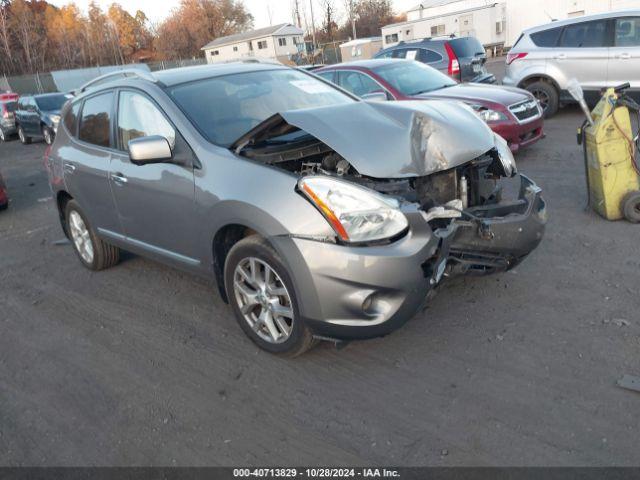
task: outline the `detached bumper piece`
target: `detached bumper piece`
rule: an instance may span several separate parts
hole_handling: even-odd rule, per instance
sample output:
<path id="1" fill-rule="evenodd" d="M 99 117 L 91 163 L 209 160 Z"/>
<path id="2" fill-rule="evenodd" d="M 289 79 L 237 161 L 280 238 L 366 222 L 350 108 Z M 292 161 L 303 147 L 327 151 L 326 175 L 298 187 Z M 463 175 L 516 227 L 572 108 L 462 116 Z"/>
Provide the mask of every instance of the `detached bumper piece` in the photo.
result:
<path id="1" fill-rule="evenodd" d="M 474 216 L 473 220 L 457 220 L 458 230 L 450 248 L 449 257 L 450 274 L 489 274 L 512 269 L 528 256 L 538 245 L 543 238 L 547 217 L 546 205 L 541 195 L 541 190 L 533 181 L 521 174 L 520 192 L 517 200 L 500 202 L 467 209 L 465 212 Z"/>

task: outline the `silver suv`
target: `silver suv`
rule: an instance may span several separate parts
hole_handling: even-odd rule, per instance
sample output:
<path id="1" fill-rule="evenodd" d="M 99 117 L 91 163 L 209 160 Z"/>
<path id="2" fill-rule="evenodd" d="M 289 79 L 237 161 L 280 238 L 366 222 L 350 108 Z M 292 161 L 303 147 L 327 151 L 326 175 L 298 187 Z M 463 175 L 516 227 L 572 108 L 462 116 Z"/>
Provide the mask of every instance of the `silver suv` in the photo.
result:
<path id="1" fill-rule="evenodd" d="M 584 90 L 588 102 L 595 103 L 602 88 L 630 82 L 632 94 L 640 88 L 640 10 L 627 10 L 564 20 L 532 28 L 523 32 L 506 58 L 507 69 L 503 84 L 527 89 L 538 99 L 548 117 L 554 115 L 562 103 L 573 101 L 567 90 L 568 81 L 576 78 Z"/>
<path id="2" fill-rule="evenodd" d="M 510 149 L 468 106 L 447 101 L 367 103 L 308 73 L 272 64 L 228 64 L 181 69 L 107 81 L 81 92 L 63 108 L 61 127 L 45 162 L 63 227 L 84 267 L 97 271 L 117 264 L 121 248 L 216 280 L 221 294 L 231 305 L 242 329 L 259 346 L 273 353 L 300 354 L 318 339 L 342 340 L 386 335 L 401 325 L 417 312 L 428 295 L 447 276 L 457 273 L 489 273 L 514 267 L 539 244 L 545 227 L 546 211 L 538 186 L 517 173 Z M 511 180 L 518 186 L 511 199 L 501 188 Z"/>

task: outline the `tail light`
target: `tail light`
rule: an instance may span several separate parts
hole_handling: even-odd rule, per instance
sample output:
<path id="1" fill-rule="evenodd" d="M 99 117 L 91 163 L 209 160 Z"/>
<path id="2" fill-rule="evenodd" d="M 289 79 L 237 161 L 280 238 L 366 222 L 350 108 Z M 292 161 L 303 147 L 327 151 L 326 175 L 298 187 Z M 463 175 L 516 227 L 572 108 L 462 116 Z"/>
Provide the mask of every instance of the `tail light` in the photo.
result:
<path id="1" fill-rule="evenodd" d="M 460 74 L 460 66 L 458 58 L 450 44 L 447 41 L 445 44 L 445 49 L 449 58 L 448 68 L 448 72 L 449 76 L 456 76 Z"/>
<path id="2" fill-rule="evenodd" d="M 506 59 L 506 64 L 509 65 L 515 61 L 516 60 L 524 58 L 529 54 L 525 52 L 521 52 L 523 53 L 508 53 Z"/>

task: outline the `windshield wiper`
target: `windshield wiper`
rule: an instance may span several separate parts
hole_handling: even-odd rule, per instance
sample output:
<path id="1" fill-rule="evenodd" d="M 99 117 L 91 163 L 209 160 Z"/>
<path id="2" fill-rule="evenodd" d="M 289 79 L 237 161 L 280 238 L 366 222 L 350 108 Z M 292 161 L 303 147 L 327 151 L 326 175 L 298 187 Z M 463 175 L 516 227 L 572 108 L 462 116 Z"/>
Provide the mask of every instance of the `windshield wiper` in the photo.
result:
<path id="1" fill-rule="evenodd" d="M 410 96 L 415 96 L 423 94 L 432 92 L 438 90 L 451 87 L 457 84 L 446 84 L 431 89 L 427 89 L 423 90 L 410 94 Z"/>

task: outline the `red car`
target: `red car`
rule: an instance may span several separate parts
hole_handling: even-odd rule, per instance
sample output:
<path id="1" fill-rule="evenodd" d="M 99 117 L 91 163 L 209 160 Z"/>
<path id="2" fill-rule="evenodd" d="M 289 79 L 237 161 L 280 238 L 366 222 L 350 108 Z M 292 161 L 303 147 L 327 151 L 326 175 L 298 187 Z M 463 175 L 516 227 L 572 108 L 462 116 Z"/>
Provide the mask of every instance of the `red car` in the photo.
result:
<path id="1" fill-rule="evenodd" d="M 427 100 L 432 99 L 461 101 L 469 105 L 485 120 L 492 130 L 506 139 L 513 153 L 544 138 L 542 111 L 534 97 L 526 91 L 516 88 L 474 83 L 458 83 L 435 69 L 415 61 L 396 59 L 373 59 L 329 66 L 317 70 L 313 73 L 364 99 L 375 100 Z"/>
<path id="2" fill-rule="evenodd" d="M 0 175 L 0 210 L 5 210 L 8 206 L 8 197 L 6 187 L 3 180 L 1 173 Z"/>

